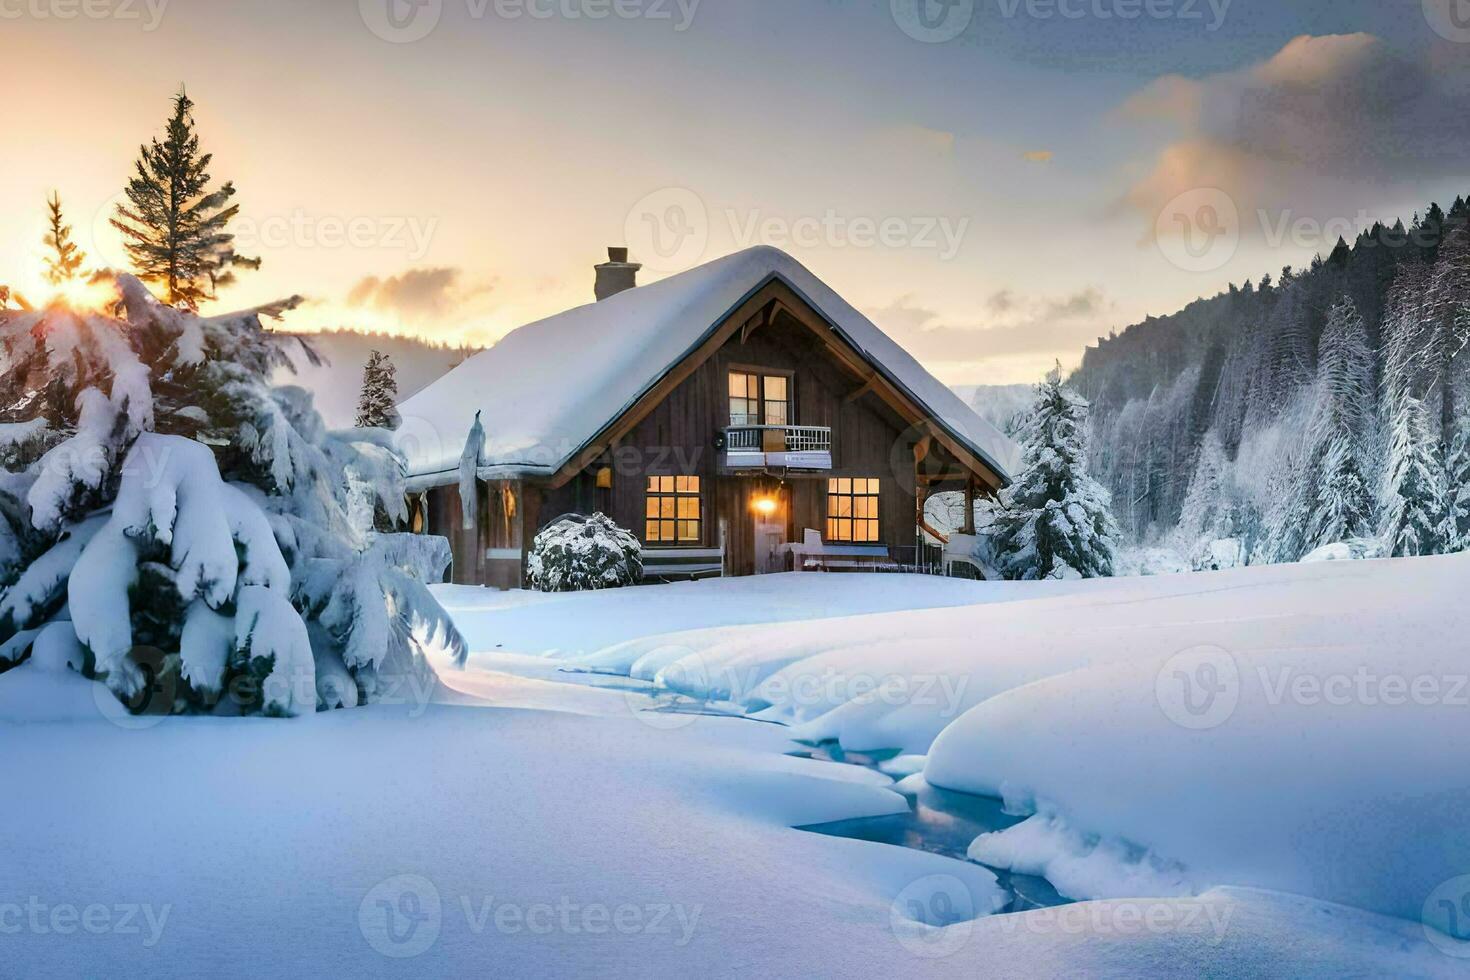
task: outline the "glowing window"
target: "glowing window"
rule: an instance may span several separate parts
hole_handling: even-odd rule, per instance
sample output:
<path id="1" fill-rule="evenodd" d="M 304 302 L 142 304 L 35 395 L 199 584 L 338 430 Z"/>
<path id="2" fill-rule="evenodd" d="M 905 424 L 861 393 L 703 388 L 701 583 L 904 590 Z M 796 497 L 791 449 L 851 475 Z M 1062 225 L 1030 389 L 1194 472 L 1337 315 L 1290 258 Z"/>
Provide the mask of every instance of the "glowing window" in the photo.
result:
<path id="1" fill-rule="evenodd" d="M 880 480 L 865 478 L 834 478 L 829 480 L 827 507 L 827 540 L 837 542 L 876 543 L 880 541 L 879 501 L 880 497 Z"/>
<path id="2" fill-rule="evenodd" d="M 698 544 L 702 539 L 702 502 L 700 494 L 700 478 L 696 476 L 649 476 L 647 489 L 645 543 L 680 544 Z"/>

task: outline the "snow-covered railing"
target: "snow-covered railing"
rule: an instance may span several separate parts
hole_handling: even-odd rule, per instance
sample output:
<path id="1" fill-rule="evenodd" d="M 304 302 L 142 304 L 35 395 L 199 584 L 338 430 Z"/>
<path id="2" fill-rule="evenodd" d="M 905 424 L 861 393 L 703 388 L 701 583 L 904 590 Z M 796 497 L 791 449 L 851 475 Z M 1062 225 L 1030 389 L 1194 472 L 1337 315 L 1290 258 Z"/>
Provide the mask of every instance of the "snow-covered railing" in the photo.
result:
<path id="1" fill-rule="evenodd" d="M 747 425 L 730 427 L 724 430 L 725 464 L 732 468 L 753 468 L 776 467 L 828 470 L 832 468 L 832 430 L 828 427 Z"/>

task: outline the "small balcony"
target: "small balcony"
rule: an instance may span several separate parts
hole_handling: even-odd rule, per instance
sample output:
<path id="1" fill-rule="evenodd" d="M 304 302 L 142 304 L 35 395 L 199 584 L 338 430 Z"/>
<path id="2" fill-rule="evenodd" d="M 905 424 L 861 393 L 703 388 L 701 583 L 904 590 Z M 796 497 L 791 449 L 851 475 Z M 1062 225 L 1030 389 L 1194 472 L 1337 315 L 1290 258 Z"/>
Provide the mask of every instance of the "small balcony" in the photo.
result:
<path id="1" fill-rule="evenodd" d="M 758 469 L 777 468 L 807 470 L 832 470 L 832 430 L 827 427 L 744 425 L 728 427 L 723 434 L 724 464 L 729 469 Z"/>

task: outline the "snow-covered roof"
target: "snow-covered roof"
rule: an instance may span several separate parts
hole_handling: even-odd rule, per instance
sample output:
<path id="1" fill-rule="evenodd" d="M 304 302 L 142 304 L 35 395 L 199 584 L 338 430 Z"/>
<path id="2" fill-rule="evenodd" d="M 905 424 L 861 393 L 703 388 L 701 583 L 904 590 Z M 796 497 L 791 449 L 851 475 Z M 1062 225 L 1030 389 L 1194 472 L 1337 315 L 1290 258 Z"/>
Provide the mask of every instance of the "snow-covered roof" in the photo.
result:
<path id="1" fill-rule="evenodd" d="M 464 444 L 480 410 L 488 437 L 480 463 L 486 476 L 543 475 L 555 472 L 701 344 L 749 296 L 777 278 L 805 299 L 839 334 L 955 437 L 1006 480 L 1016 472 L 1020 450 L 869 320 L 790 255 L 771 247 L 758 245 L 674 276 L 519 327 L 489 349 L 471 358 L 399 406 L 403 420 L 397 438 L 415 485 L 430 485 L 455 480 Z"/>

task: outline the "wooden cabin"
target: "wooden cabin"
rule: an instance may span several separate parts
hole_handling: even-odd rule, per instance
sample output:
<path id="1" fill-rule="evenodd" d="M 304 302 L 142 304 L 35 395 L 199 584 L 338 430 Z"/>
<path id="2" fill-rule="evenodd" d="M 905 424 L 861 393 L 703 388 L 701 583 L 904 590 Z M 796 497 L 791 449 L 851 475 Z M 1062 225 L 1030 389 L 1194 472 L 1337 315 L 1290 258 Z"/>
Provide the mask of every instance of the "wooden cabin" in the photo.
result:
<path id="1" fill-rule="evenodd" d="M 782 571 L 901 567 L 915 564 L 921 544 L 943 538 L 923 523 L 923 499 L 940 490 L 989 495 L 1004 486 L 1015 466 L 1016 448 L 863 316 L 793 258 L 774 248 L 758 246 L 650 285 L 636 286 L 637 266 L 618 248 L 596 270 L 596 302 L 520 328 L 403 403 L 398 441 L 408 463 L 413 528 L 450 539 L 455 583 L 519 588 L 536 531 L 563 514 L 603 512 L 641 539 L 648 576 L 747 575 Z M 488 438 L 476 462 L 473 520 L 466 524 L 460 497 L 460 459 L 478 411 Z"/>

